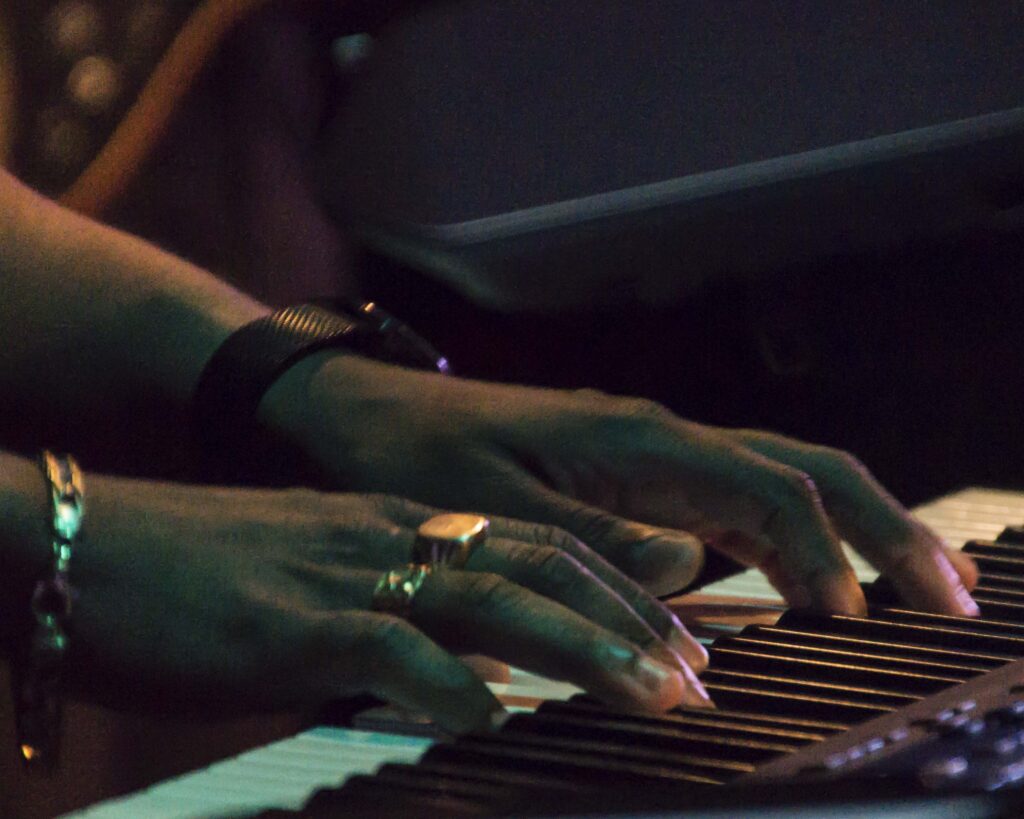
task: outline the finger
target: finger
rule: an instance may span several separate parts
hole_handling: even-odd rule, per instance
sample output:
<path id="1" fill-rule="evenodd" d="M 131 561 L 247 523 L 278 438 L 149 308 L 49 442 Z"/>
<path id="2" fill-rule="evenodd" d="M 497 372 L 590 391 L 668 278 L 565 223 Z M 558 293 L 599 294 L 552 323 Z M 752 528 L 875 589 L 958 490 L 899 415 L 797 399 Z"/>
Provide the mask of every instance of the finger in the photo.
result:
<path id="1" fill-rule="evenodd" d="M 666 664 L 680 666 L 687 664 L 686 658 L 671 647 L 625 600 L 578 560 L 561 549 L 548 545 L 537 545 L 492 537 L 484 547 L 476 549 L 465 568 L 469 570 L 495 573 L 517 584 L 565 605 L 588 619 L 607 628 L 639 646 L 652 656 Z"/>
<path id="2" fill-rule="evenodd" d="M 501 504 L 505 513 L 523 519 L 551 524 L 567 531 L 611 562 L 619 570 L 640 583 L 653 594 L 668 594 L 683 588 L 695 579 L 703 563 L 703 543 L 690 534 L 676 530 L 658 528 L 626 519 L 559 493 L 525 472 L 512 470 L 504 459 L 495 459 L 491 469 L 504 473 Z"/>
<path id="3" fill-rule="evenodd" d="M 738 530 L 755 539 L 766 538 L 774 547 L 781 573 L 794 579 L 793 588 L 819 608 L 853 614 L 866 612 L 866 603 L 810 477 L 797 469 L 781 465 L 744 447 L 715 430 L 686 422 L 650 402 L 626 401 L 615 417 L 600 419 L 591 454 L 620 476 L 620 498 L 617 505 L 646 520 L 685 526 L 708 524 L 720 530 Z M 631 476 L 622 475 L 623 463 L 629 466 Z"/>
<path id="4" fill-rule="evenodd" d="M 603 598 L 610 592 L 622 599 L 611 608 L 598 607 L 604 614 L 621 611 L 623 603 L 645 621 L 655 635 L 667 643 L 670 651 L 681 656 L 692 669 L 700 673 L 708 665 L 708 653 L 686 630 L 675 614 L 631 579 L 563 529 L 547 524 L 530 523 L 503 517 L 491 517 L 490 536 L 482 548 L 478 548 L 468 568 L 496 572 L 550 597 L 555 597 L 531 583 L 525 571 L 534 571 L 530 576 L 548 585 L 561 585 L 562 595 L 554 598 L 587 616 L 594 614 L 595 607 L 588 601 L 586 610 L 573 604 L 565 595 L 575 593 L 581 601 L 588 589 L 600 590 L 590 582 L 573 585 L 560 576 L 569 570 L 557 567 L 557 559 L 550 556 L 531 558 L 525 550 L 510 563 L 505 553 L 503 565 L 496 563 L 480 564 L 481 556 L 490 555 L 490 545 L 500 538 L 540 547 L 553 547 L 578 562 L 605 586 Z M 378 495 L 379 513 L 403 528 L 379 538 L 375 549 L 369 550 L 371 562 L 363 564 L 384 569 L 410 560 L 416 527 L 440 511 L 384 495 Z M 550 560 L 554 573 L 538 573 L 536 562 Z M 635 632 L 619 632 L 651 651 Z M 516 576 L 508 575 L 508 570 L 516 570 Z"/>
<path id="5" fill-rule="evenodd" d="M 710 539 L 708 546 L 726 555 L 744 565 L 760 570 L 769 582 L 792 607 L 801 608 L 810 607 L 813 601 L 806 587 L 788 571 L 787 567 L 781 560 L 778 549 L 767 538 L 753 538 L 739 531 L 721 532 Z"/>
<path id="6" fill-rule="evenodd" d="M 688 674 L 653 659 L 635 644 L 586 619 L 566 607 L 493 574 L 445 569 L 429 574 L 412 600 L 409 621 L 455 653 L 482 653 L 542 675 L 574 683 L 607 702 L 659 713 L 681 703 L 708 705 L 707 695 L 691 670 Z M 378 576 L 371 572 L 346 572 L 342 582 L 361 585 L 365 605 L 369 606 Z"/>
<path id="7" fill-rule="evenodd" d="M 842 534 L 873 566 L 890 579 L 908 603 L 914 606 L 956 615 L 978 615 L 978 609 L 966 588 L 977 583 L 977 570 L 968 556 L 956 553 L 933 532 L 911 516 L 907 510 L 886 491 L 860 462 L 845 452 L 795 441 L 780 436 L 743 431 L 738 435 L 751 448 L 777 460 L 792 464 L 814 476 L 827 510 Z"/>
<path id="8" fill-rule="evenodd" d="M 772 460 L 720 436 L 705 436 L 698 456 L 682 443 L 688 433 L 685 423 L 677 420 L 681 434 L 661 438 L 662 457 L 688 477 L 676 490 L 684 492 L 718 530 L 743 532 L 753 544 L 761 544 L 763 551 L 754 557 L 792 605 L 809 605 L 826 610 L 862 616 L 867 606 L 855 575 L 843 553 L 839 539 L 827 515 L 813 479 L 804 472 Z"/>
<path id="9" fill-rule="evenodd" d="M 446 571 L 434 573 L 417 597 L 412 620 L 430 634 L 442 634 L 471 651 L 502 652 L 495 656 L 545 676 L 572 682 L 607 702 L 659 712 L 679 704 L 707 705 L 710 700 L 693 672 L 685 667 L 669 666 L 649 656 L 642 648 L 556 602 L 490 573 Z"/>
<path id="10" fill-rule="evenodd" d="M 309 668 L 311 658 L 318 658 L 311 673 L 296 675 L 318 701 L 361 693 L 368 693 L 411 711 L 427 715 L 445 730 L 456 733 L 490 729 L 500 723 L 505 713 L 501 705 L 482 681 L 465 665 L 412 625 L 397 617 L 371 612 L 347 612 L 340 614 L 329 613 L 308 619 L 294 642 L 302 652 L 302 668 Z"/>
<path id="11" fill-rule="evenodd" d="M 671 609 L 648 592 L 639 584 L 614 567 L 611 563 L 564 530 L 554 526 L 531 523 L 505 518 L 492 519 L 491 530 L 495 537 L 556 548 L 576 561 L 623 601 L 646 625 L 693 669 L 699 673 L 707 666 L 707 652 L 699 642 L 693 638 Z M 539 590 L 529 583 L 505 574 L 518 583 Z M 638 638 L 619 632 L 645 647 Z M 569 605 L 587 616 L 583 610 Z M 467 568 L 476 568 L 472 561 Z"/>

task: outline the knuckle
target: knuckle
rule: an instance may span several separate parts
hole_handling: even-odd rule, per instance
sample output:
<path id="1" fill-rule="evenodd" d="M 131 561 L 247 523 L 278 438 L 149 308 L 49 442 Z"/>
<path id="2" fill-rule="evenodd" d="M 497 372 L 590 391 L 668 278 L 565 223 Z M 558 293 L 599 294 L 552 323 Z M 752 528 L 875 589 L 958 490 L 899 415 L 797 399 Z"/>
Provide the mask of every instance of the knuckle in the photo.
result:
<path id="1" fill-rule="evenodd" d="M 550 546 L 563 551 L 572 551 L 578 548 L 578 541 L 567 531 L 557 526 L 548 524 L 531 525 L 532 541 L 541 546 Z"/>
<path id="2" fill-rule="evenodd" d="M 547 581 L 546 585 L 550 587 L 553 583 L 556 588 L 568 588 L 574 586 L 580 579 L 580 564 L 574 558 L 555 548 L 534 548 L 527 559 L 528 564 Z"/>
<path id="3" fill-rule="evenodd" d="M 782 468 L 775 476 L 772 488 L 773 496 L 785 507 L 815 505 L 820 504 L 818 488 L 813 478 L 807 473 L 801 470 L 793 468 Z"/>
<path id="4" fill-rule="evenodd" d="M 620 422 L 634 429 L 643 429 L 660 428 L 671 415 L 670 411 L 660 403 L 645 398 L 619 398 L 614 400 L 614 414 Z"/>
<path id="5" fill-rule="evenodd" d="M 821 464 L 825 474 L 831 476 L 865 476 L 869 474 L 868 469 L 857 457 L 846 451 L 828 447 L 818 447 L 815 453 L 816 460 Z"/>
<path id="6" fill-rule="evenodd" d="M 507 606 L 514 601 L 518 587 L 501 576 L 494 573 L 470 573 L 464 577 L 463 592 L 472 604 L 478 606 L 495 610 L 499 610 Z"/>
<path id="7" fill-rule="evenodd" d="M 666 425 L 667 420 L 671 417 L 671 412 L 660 403 L 644 398 L 602 396 L 602 400 L 590 402 L 587 409 L 596 435 L 608 436 L 639 435 L 660 432 Z"/>
<path id="8" fill-rule="evenodd" d="M 614 533 L 619 524 L 619 519 L 610 513 L 599 509 L 580 506 L 572 512 L 571 527 L 579 536 L 585 544 L 593 545 L 606 539 Z"/>
<path id="9" fill-rule="evenodd" d="M 375 511 L 390 520 L 406 525 L 413 521 L 421 522 L 440 513 L 436 509 L 395 495 L 379 494 L 369 494 L 364 496 Z"/>

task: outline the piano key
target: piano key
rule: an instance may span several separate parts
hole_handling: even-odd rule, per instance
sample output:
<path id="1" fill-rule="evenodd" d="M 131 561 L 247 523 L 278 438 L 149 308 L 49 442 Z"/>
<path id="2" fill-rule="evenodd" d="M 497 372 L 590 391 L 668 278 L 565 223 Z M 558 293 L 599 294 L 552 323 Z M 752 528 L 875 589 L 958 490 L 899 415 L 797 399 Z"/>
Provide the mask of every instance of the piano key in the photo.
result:
<path id="1" fill-rule="evenodd" d="M 984 585 L 989 588 L 1019 592 L 1024 590 L 1024 577 L 991 572 L 979 576 L 979 585 Z"/>
<path id="2" fill-rule="evenodd" d="M 874 668 L 866 666 L 789 656 L 780 656 L 765 652 L 758 652 L 742 648 L 716 647 L 709 650 L 713 660 L 710 667 L 718 671 L 729 670 L 779 676 L 807 683 L 829 683 L 843 688 L 860 687 L 923 697 L 960 683 L 962 678 L 937 676 Z"/>
<path id="3" fill-rule="evenodd" d="M 494 809 L 481 800 L 452 794 L 436 793 L 404 784 L 390 783 L 385 787 L 373 777 L 366 775 L 357 775 L 348 779 L 342 789 L 317 793 L 302 811 L 302 816 L 311 819 L 334 819 L 338 817 L 373 817 L 382 819 L 392 817 L 468 817 L 492 814 Z"/>
<path id="4" fill-rule="evenodd" d="M 792 641 L 784 642 L 760 639 L 748 635 L 717 639 L 712 652 L 737 651 L 765 656 L 824 662 L 863 668 L 874 671 L 897 672 L 935 677 L 960 682 L 985 672 L 988 668 L 981 666 L 972 666 L 950 662 L 946 664 L 916 660 L 901 656 L 893 651 L 884 652 L 848 651 L 801 645 Z M 720 661 L 714 665 L 721 667 Z"/>
<path id="5" fill-rule="evenodd" d="M 912 704 L 922 698 L 921 696 L 885 688 L 840 684 L 782 676 L 714 668 L 710 668 L 701 675 L 705 685 L 712 684 L 740 685 L 767 691 L 772 691 L 798 696 L 813 696 L 836 697 L 874 707 L 898 708 Z"/>
<path id="6" fill-rule="evenodd" d="M 1017 638 L 1024 642 L 1024 621 L 978 617 L 964 617 L 934 613 L 903 608 L 894 607 L 869 610 L 869 617 L 901 622 L 928 625 L 943 628 L 955 629 L 994 634 L 1001 634 Z"/>
<path id="7" fill-rule="evenodd" d="M 540 742 L 516 743 L 507 738 L 500 742 L 494 737 L 472 736 L 453 744 L 442 743 L 430 749 L 424 757 L 424 762 L 437 763 L 488 765 L 521 772 L 556 775 L 584 782 L 590 786 L 614 789 L 656 783 L 661 787 L 698 784 L 722 784 L 733 776 L 710 775 L 705 768 L 677 763 L 673 764 L 650 759 L 638 760 L 626 756 L 616 757 L 606 749 L 596 750 L 578 745 L 572 750 Z"/>
<path id="8" fill-rule="evenodd" d="M 500 801 L 516 793 L 517 788 L 509 783 L 475 780 L 461 777 L 431 773 L 426 774 L 416 767 L 393 765 L 383 766 L 372 778 L 385 788 L 398 787 L 412 791 L 462 799 L 475 803 Z"/>
<path id="9" fill-rule="evenodd" d="M 1011 525 L 1005 527 L 1001 533 L 997 536 L 996 541 L 1019 544 L 1024 544 L 1024 525 Z"/>
<path id="10" fill-rule="evenodd" d="M 983 578 L 975 588 L 972 593 L 974 595 L 980 594 L 991 599 L 1024 604 L 1024 584 L 1019 588 L 1007 588 L 990 584 Z"/>
<path id="11" fill-rule="evenodd" d="M 513 734 L 536 735 L 602 743 L 623 743 L 659 753 L 664 752 L 680 755 L 680 759 L 698 757 L 725 763 L 725 767 L 732 768 L 732 762 L 753 763 L 796 750 L 800 744 L 775 740 L 769 741 L 747 737 L 728 736 L 724 733 L 717 735 L 688 730 L 671 724 L 661 725 L 632 724 L 610 717 L 603 719 L 589 719 L 568 715 L 538 714 L 514 716 L 503 729 L 501 736 L 510 730 Z"/>
<path id="12" fill-rule="evenodd" d="M 788 718 L 828 720 L 848 728 L 861 722 L 897 710 L 895 707 L 868 704 L 843 698 L 841 694 L 836 696 L 795 695 L 759 687 L 754 683 L 748 684 L 705 681 L 705 687 L 717 705 L 732 709 L 746 710 Z"/>
<path id="13" fill-rule="evenodd" d="M 677 715 L 685 718 L 696 717 L 712 720 L 720 716 L 730 719 L 736 719 L 755 725 L 765 725 L 787 729 L 806 730 L 831 734 L 845 731 L 849 728 L 849 723 L 812 718 L 779 715 L 717 707 L 713 709 L 684 706 L 680 706 L 663 715 L 649 717 L 653 719 L 672 718 Z M 583 704 L 597 708 L 608 709 L 604 705 L 585 694 L 580 694 L 570 699 L 569 704 Z M 645 716 L 637 714 L 638 719 Z"/>
<path id="14" fill-rule="evenodd" d="M 984 540 L 972 540 L 963 547 L 964 552 L 973 556 L 980 555 L 991 557 L 1002 557 L 1020 560 L 1024 560 L 1024 543 L 1019 543 Z"/>
<path id="15" fill-rule="evenodd" d="M 459 764 L 422 762 L 416 765 L 400 764 L 391 764 L 381 767 L 382 772 L 392 768 L 418 772 L 427 776 L 509 785 L 517 789 L 524 788 L 547 791 L 554 793 L 579 793 L 584 790 L 599 791 L 597 787 L 586 789 L 581 782 L 539 772 L 525 773 L 509 769 L 463 763 Z"/>
<path id="16" fill-rule="evenodd" d="M 879 640 L 941 647 L 953 650 L 963 649 L 967 651 L 980 650 L 997 654 L 1005 654 L 1015 658 L 1024 656 L 1024 639 L 1006 634 L 961 626 L 960 621 L 967 623 L 969 618 L 949 618 L 957 622 L 956 626 L 939 627 L 934 624 L 876 617 L 872 619 L 858 618 L 845 615 L 831 615 L 794 609 L 787 612 L 778 622 L 785 627 L 805 627 L 826 632 Z"/>
<path id="17" fill-rule="evenodd" d="M 981 574 L 996 573 L 1015 576 L 1024 576 L 1024 559 L 1012 557 L 994 556 L 986 554 L 972 554 L 968 552 L 977 565 Z"/>
<path id="18" fill-rule="evenodd" d="M 722 712 L 713 708 L 707 716 L 673 712 L 658 716 L 619 712 L 594 704 L 575 702 L 547 702 L 536 713 L 543 715 L 569 716 L 585 720 L 597 720 L 612 719 L 624 725 L 672 726 L 684 728 L 688 731 L 715 736 L 752 739 L 767 742 L 779 742 L 790 743 L 797 746 L 823 740 L 837 730 L 821 730 L 813 732 L 804 727 L 778 720 L 773 720 L 774 726 L 765 722 L 756 723 L 745 719 L 733 712 Z"/>
<path id="19" fill-rule="evenodd" d="M 741 632 L 738 637 L 787 643 L 808 647 L 819 647 L 824 649 L 890 655 L 912 661 L 932 662 L 940 664 L 967 664 L 973 668 L 992 670 L 1016 659 L 1014 655 L 986 652 L 948 649 L 937 646 L 921 645 L 822 632 L 817 623 L 812 627 L 749 626 Z"/>
<path id="20" fill-rule="evenodd" d="M 1024 621 L 1024 602 L 1008 600 L 998 595 L 991 595 L 977 591 L 972 595 L 979 608 L 981 618 L 988 620 L 1000 620 L 1004 621 L 1016 618 Z"/>

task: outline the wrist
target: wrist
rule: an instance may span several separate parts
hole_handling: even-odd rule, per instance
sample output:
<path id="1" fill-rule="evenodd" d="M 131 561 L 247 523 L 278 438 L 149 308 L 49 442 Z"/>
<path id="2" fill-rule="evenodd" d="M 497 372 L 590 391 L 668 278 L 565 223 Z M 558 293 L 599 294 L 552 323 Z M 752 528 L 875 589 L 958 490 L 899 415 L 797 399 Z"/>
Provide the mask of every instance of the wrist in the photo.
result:
<path id="1" fill-rule="evenodd" d="M 45 515 L 47 496 L 45 484 L 40 478 L 39 467 L 31 460 L 0 451 L 0 518 L 3 522 L 0 532 L 0 578 L 4 579 L 2 584 L 4 596 L 22 592 L 25 584 L 29 584 L 46 570 L 50 556 Z"/>
<path id="2" fill-rule="evenodd" d="M 266 393 L 256 409 L 258 421 L 304 451 L 310 451 L 323 430 L 323 420 L 327 417 L 345 418 L 346 426 L 355 426 L 367 391 L 367 385 L 386 378 L 386 372 L 395 368 L 387 364 L 344 351 L 336 350 L 323 350 L 300 361 L 279 377 Z M 338 389 L 338 385 L 344 385 L 344 389 Z"/>

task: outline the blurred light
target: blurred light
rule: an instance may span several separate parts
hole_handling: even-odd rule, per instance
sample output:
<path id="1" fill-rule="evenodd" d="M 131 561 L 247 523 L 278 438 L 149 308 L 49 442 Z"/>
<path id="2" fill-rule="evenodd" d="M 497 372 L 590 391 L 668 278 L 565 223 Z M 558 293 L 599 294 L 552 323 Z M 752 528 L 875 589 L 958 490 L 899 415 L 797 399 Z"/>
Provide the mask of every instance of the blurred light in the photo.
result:
<path id="1" fill-rule="evenodd" d="M 50 36 L 56 49 L 66 56 L 75 56 L 96 47 L 102 32 L 102 19 L 96 7 L 85 0 L 65 0 L 56 5 L 50 14 L 47 23 Z"/>
<path id="2" fill-rule="evenodd" d="M 109 107 L 117 97 L 120 89 L 120 82 L 117 68 L 111 60 L 105 57 L 94 55 L 82 59 L 72 68 L 67 81 L 68 92 L 75 101 L 88 111 L 97 113 Z"/>
<path id="3" fill-rule="evenodd" d="M 341 70 L 347 72 L 353 70 L 369 57 L 373 49 L 373 38 L 364 32 L 337 38 L 332 44 L 332 56 L 337 67 Z"/>

